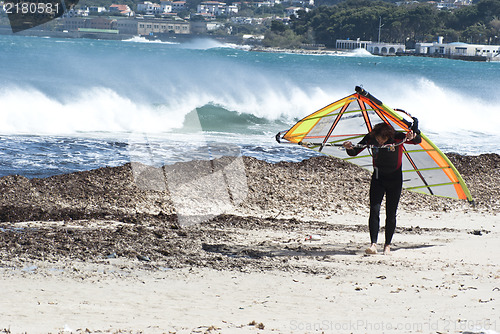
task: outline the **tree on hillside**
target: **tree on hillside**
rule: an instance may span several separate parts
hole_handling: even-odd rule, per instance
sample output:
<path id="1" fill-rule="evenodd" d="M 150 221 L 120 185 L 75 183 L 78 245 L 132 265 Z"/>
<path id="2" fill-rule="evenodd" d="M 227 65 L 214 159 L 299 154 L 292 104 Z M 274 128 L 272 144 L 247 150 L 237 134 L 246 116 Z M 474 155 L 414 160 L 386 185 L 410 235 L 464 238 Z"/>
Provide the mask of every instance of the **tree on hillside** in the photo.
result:
<path id="1" fill-rule="evenodd" d="M 488 29 L 485 24 L 479 23 L 477 23 L 471 26 L 470 26 L 463 32 L 462 37 L 466 39 L 464 40 L 469 43 L 478 44 L 487 44 L 490 36 Z"/>
<path id="2" fill-rule="evenodd" d="M 304 39 L 303 37 L 298 35 L 291 29 L 281 21 L 273 20 L 271 24 L 271 28 L 266 32 L 264 36 L 263 45 L 269 47 L 292 48 L 298 48 L 303 43 Z"/>
<path id="3" fill-rule="evenodd" d="M 397 6 L 388 2 L 368 0 L 348 0 L 332 6 L 323 6 L 315 9 L 309 13 L 301 12 L 296 17 L 292 17 L 291 26 L 296 34 L 314 36 L 317 43 L 322 43 L 333 48 L 337 39 L 349 39 L 377 40 L 379 22 L 382 18 L 381 40 L 387 42 L 393 42 L 406 43 L 410 48 L 417 42 L 433 41 L 439 36 L 444 36 L 448 42 L 463 40 L 473 41 L 482 43 L 499 40 L 500 10 L 500 0 L 480 0 L 476 5 L 466 6 L 456 10 L 440 10 L 431 4 L 425 3 Z"/>
<path id="4" fill-rule="evenodd" d="M 482 23 L 486 24 L 488 23 L 495 18 L 496 18 L 500 17 L 500 0 L 481 0 L 476 4 L 478 17 L 481 22 Z"/>
<path id="5" fill-rule="evenodd" d="M 477 6 L 466 6 L 453 11 L 452 16 L 451 14 L 447 23 L 447 27 L 457 30 L 463 30 L 477 22 L 478 16 Z"/>
<path id="6" fill-rule="evenodd" d="M 498 44 L 500 41 L 500 19 L 496 17 L 490 22 L 490 25 L 492 30 L 492 34 L 491 38 L 492 44 Z"/>
<path id="7" fill-rule="evenodd" d="M 430 39 L 428 38 L 433 36 L 434 30 L 438 24 L 437 16 L 438 10 L 432 5 L 425 4 L 413 7 L 409 9 L 407 14 L 408 22 L 408 26 L 410 34 L 408 37 L 411 41 L 420 42 Z"/>

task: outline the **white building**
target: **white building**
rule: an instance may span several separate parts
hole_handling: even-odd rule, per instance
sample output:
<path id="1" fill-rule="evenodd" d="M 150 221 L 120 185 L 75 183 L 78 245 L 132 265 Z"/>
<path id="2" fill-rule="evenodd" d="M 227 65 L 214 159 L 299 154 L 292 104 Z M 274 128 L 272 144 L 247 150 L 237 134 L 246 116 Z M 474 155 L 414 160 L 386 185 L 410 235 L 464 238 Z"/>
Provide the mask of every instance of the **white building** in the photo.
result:
<path id="1" fill-rule="evenodd" d="M 222 15 L 226 15 L 238 13 L 238 7 L 235 5 L 227 5 L 226 3 L 217 1 L 204 1 L 198 5 L 197 10 L 197 14 L 209 14 L 215 16 Z"/>
<path id="2" fill-rule="evenodd" d="M 431 43 L 417 43 L 415 50 L 416 54 L 437 56 L 450 57 L 484 57 L 488 60 L 500 60 L 500 45 L 488 45 L 470 44 L 459 42 L 447 43 L 443 43 L 443 38 L 439 37 L 437 42 Z"/>
<path id="3" fill-rule="evenodd" d="M 161 13 L 171 13 L 173 10 L 172 1 L 161 1 L 160 3 L 161 9 Z"/>
<path id="4" fill-rule="evenodd" d="M 225 11 L 226 3 L 221 2 L 217 1 L 206 1 L 200 3 L 197 8 L 197 13 L 204 14 L 210 14 L 216 16 L 225 14 Z"/>
<path id="5" fill-rule="evenodd" d="M 88 7 L 88 12 L 91 13 L 102 13 L 107 11 L 105 7 L 97 6 L 92 6 Z"/>
<path id="6" fill-rule="evenodd" d="M 155 3 L 153 3 L 149 1 L 145 1 L 137 4 L 137 11 L 146 15 L 154 15 L 168 13 L 172 12 L 172 2 L 162 1 L 161 4 Z"/>
<path id="7" fill-rule="evenodd" d="M 377 55 L 395 55 L 398 53 L 404 53 L 406 49 L 405 45 L 401 44 L 383 43 L 379 43 L 371 42 L 367 45 L 366 49 L 372 54 Z"/>
<path id="8" fill-rule="evenodd" d="M 365 49 L 369 52 L 376 55 L 385 55 L 383 56 L 391 55 L 395 55 L 398 53 L 402 53 L 406 51 L 405 45 L 401 44 L 387 43 L 382 43 L 367 41 L 361 41 L 359 38 L 355 40 L 336 40 L 336 48 L 344 50 Z"/>
<path id="9" fill-rule="evenodd" d="M 254 6 L 257 7 L 261 7 L 265 6 L 267 7 L 271 7 L 278 4 L 282 3 L 282 1 L 280 0 L 259 0 L 261 1 L 257 1 L 253 2 Z"/>
<path id="10" fill-rule="evenodd" d="M 149 1 L 145 1 L 141 3 L 138 3 L 137 6 L 137 12 L 141 13 L 150 14 L 150 15 L 153 14 L 155 6 L 153 5 L 157 5 Z"/>
<path id="11" fill-rule="evenodd" d="M 71 17 L 84 17 L 88 16 L 89 12 L 89 8 L 88 7 L 83 9 L 78 9 L 72 8 L 64 13 L 63 16 L 64 18 Z"/>
<path id="12" fill-rule="evenodd" d="M 314 0 L 291 0 L 292 5 L 297 6 L 303 6 L 301 7 L 310 6 L 314 6 Z"/>
<path id="13" fill-rule="evenodd" d="M 358 48 L 366 49 L 368 44 L 372 42 L 370 41 L 361 41 L 359 38 L 355 40 L 336 40 L 336 48 L 338 49 L 349 50 L 360 49 Z"/>
<path id="14" fill-rule="evenodd" d="M 259 8 L 262 7 L 269 7 L 273 6 L 272 2 L 270 1 L 258 1 L 253 3 L 255 7 Z"/>
<path id="15" fill-rule="evenodd" d="M 444 8 L 453 10 L 464 6 L 468 6 L 472 4 L 472 0 L 442 0 L 436 3 L 436 7 L 439 9 L 444 9 Z"/>
<path id="16" fill-rule="evenodd" d="M 309 11 L 309 8 L 297 7 L 292 6 L 285 9 L 286 11 L 286 15 L 288 16 L 297 15 L 298 11 L 303 10 L 307 12 Z"/>
<path id="17" fill-rule="evenodd" d="M 223 27 L 224 25 L 218 22 L 207 22 L 207 31 L 214 31 L 219 29 Z"/>
<path id="18" fill-rule="evenodd" d="M 237 24 L 259 25 L 260 25 L 264 22 L 264 18 L 246 17 L 231 17 L 231 22 Z"/>
<path id="19" fill-rule="evenodd" d="M 227 5 L 226 8 L 226 13 L 229 14 L 237 14 L 239 9 L 237 5 Z"/>

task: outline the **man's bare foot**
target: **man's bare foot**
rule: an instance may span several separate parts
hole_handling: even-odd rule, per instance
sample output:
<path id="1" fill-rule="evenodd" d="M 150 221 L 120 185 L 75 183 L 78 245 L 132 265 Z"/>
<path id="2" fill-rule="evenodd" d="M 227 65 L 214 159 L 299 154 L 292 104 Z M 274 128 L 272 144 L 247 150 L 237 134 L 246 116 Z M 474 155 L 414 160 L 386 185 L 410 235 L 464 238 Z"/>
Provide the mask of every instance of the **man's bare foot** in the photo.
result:
<path id="1" fill-rule="evenodd" d="M 365 253 L 368 254 L 377 254 L 377 248 L 375 243 L 372 243 L 370 247 L 365 250 Z"/>
<path id="2" fill-rule="evenodd" d="M 390 245 L 385 245 L 384 248 L 384 252 L 383 250 L 384 255 L 391 255 Z"/>

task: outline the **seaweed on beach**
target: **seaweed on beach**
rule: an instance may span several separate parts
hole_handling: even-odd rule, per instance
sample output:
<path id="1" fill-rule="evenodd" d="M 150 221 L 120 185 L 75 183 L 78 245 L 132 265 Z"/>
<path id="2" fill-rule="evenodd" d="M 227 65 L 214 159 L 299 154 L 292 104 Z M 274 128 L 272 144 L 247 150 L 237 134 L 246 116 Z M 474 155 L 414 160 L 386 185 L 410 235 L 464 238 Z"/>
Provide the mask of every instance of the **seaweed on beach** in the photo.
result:
<path id="1" fill-rule="evenodd" d="M 364 243 L 337 237 L 344 234 L 368 233 L 364 219 L 357 224 L 340 224 L 330 217 L 365 210 L 369 176 L 358 168 L 333 158 L 319 157 L 300 162 L 271 164 L 252 158 L 244 157 L 249 192 L 247 198 L 231 212 L 215 215 L 197 224 L 181 227 L 167 190 L 143 190 L 134 183 L 130 164 L 33 180 L 17 176 L 0 178 L 0 240 L 0 263 L 22 263 L 26 261 L 56 261 L 67 259 L 88 262 L 112 261 L 116 258 L 122 258 L 151 267 L 210 267 L 216 269 L 300 270 L 307 272 L 322 272 L 335 275 L 328 266 L 303 265 L 301 258 L 313 258 L 322 263 L 328 263 L 333 255 L 348 255 L 363 254 Z M 469 184 L 477 204 L 475 208 L 458 201 L 405 192 L 402 199 L 401 210 L 414 211 L 424 210 L 438 214 L 444 210 L 496 212 L 499 206 L 499 155 L 483 155 L 476 157 L 449 155 Z M 447 228 L 424 228 L 414 226 L 398 228 L 397 233 L 408 234 L 426 234 L 471 233 Z M 319 247 L 303 238 L 309 233 L 329 235 L 329 242 Z M 433 244 L 414 244 L 396 243 L 394 249 L 433 247 Z M 319 216 L 324 219 L 299 218 L 299 213 L 303 217 Z M 283 191 L 282 184 L 287 184 L 287 192 Z M 286 237 L 272 237 L 278 233 Z M 306 193 L 309 201 L 303 201 Z"/>

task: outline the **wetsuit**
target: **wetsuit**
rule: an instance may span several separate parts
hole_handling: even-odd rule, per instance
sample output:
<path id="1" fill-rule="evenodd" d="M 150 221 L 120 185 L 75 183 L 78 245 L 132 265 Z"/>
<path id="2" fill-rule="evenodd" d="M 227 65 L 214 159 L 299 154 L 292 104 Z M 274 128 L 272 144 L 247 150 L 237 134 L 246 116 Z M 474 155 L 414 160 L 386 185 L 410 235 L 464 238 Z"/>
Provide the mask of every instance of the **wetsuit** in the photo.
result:
<path id="1" fill-rule="evenodd" d="M 386 214 L 385 237 L 385 244 L 390 246 L 396 225 L 396 213 L 402 189 L 402 162 L 403 146 L 401 145 L 382 148 L 376 139 L 368 133 L 359 143 L 359 145 L 373 145 L 372 154 L 374 171 L 372 175 L 370 187 L 370 209 L 369 226 L 371 243 L 377 243 L 380 221 L 380 211 L 382 200 L 385 193 L 386 196 Z M 418 144 L 422 141 L 419 134 L 411 141 L 405 141 L 406 136 L 404 133 L 396 132 L 395 136 L 382 145 L 403 143 Z M 356 148 L 346 150 L 349 156 L 353 156 L 358 155 L 365 147 Z"/>

